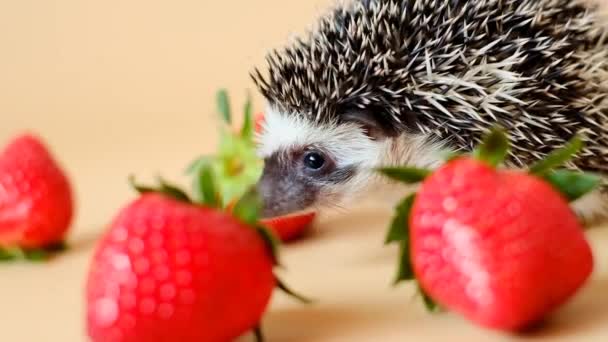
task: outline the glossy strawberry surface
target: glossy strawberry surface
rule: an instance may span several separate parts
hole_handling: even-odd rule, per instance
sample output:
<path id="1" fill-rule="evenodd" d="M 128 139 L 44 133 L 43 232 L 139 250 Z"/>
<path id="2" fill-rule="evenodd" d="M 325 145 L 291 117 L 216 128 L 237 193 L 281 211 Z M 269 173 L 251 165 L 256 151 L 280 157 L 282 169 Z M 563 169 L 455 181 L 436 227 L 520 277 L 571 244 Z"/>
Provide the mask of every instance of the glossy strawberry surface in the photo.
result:
<path id="1" fill-rule="evenodd" d="M 61 167 L 54 158 L 39 137 L 29 134 L 23 134 L 11 141 L 0 153 L 0 247 L 42 248 L 63 241 L 71 223 L 74 209 L 72 189 L 69 180 Z"/>
<path id="2" fill-rule="evenodd" d="M 529 174 L 519 171 L 496 170 L 479 161 L 467 158 L 459 158 L 441 167 L 424 181 L 418 193 L 410 215 L 411 253 L 415 274 L 424 291 L 444 307 L 462 314 L 469 319 L 489 328 L 513 330 L 522 329 L 540 320 L 570 298 L 587 280 L 593 268 L 592 253 L 583 233 L 583 229 L 564 197 L 547 183 Z"/>
<path id="3" fill-rule="evenodd" d="M 293 241 L 303 236 L 306 232 L 317 215 L 314 211 L 309 213 L 305 213 L 283 216 L 273 218 L 269 218 L 261 220 L 262 223 L 269 228 L 284 242 L 288 242 Z"/>
<path id="4" fill-rule="evenodd" d="M 230 341 L 254 328 L 259 322 L 267 306 L 276 283 L 273 273 L 273 260 L 267 246 L 257 232 L 222 211 L 179 201 L 157 193 L 148 193 L 135 200 L 120 212 L 101 241 L 94 255 L 87 283 L 87 324 L 89 336 L 96 342 L 144 342 L 167 341 L 196 342 L 205 341 Z"/>
<path id="5" fill-rule="evenodd" d="M 316 217 L 316 212 L 305 212 L 289 215 L 261 219 L 260 223 L 271 230 L 282 242 L 289 242 L 294 241 L 302 237 L 308 230 Z M 235 202 L 226 205 L 226 211 L 231 212 L 234 208 Z"/>

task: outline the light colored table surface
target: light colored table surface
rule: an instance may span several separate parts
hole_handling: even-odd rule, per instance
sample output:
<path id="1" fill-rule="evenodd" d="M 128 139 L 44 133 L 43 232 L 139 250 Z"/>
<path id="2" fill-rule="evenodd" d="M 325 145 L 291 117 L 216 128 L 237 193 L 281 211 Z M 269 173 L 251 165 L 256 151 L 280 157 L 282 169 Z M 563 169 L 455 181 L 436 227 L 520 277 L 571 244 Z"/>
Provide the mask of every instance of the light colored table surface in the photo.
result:
<path id="1" fill-rule="evenodd" d="M 293 31 L 301 31 L 329 0 L 303 1 L 259 0 L 243 2 L 167 1 L 0 0 L 0 145 L 25 128 L 42 134 L 70 174 L 78 196 L 78 214 L 70 235 L 71 251 L 47 265 L 0 264 L 0 340 L 15 342 L 84 342 L 82 286 L 94 242 L 119 207 L 134 197 L 126 184 L 126 176 L 133 172 L 148 180 L 158 172 L 182 182 L 181 169 L 197 154 L 212 151 L 217 134 L 213 122 L 213 95 L 219 85 L 230 88 L 239 107 L 245 88 L 252 88 L 247 75 L 252 66 L 262 62 L 266 48 L 279 45 Z M 368 206 L 345 215 L 324 217 L 316 224 L 314 237 L 284 249 L 285 263 L 289 269 L 285 276 L 292 286 L 320 300 L 315 306 L 301 306 L 277 292 L 264 323 L 268 341 L 419 341 L 444 340 L 489 341 L 515 338 L 481 330 L 450 314 L 429 316 L 413 298 L 414 291 L 409 285 L 391 289 L 396 250 L 381 245 L 389 212 Z M 596 271 L 591 282 L 541 330 L 526 338 L 535 340 L 606 341 L 608 337 L 608 230 L 598 229 L 588 233 L 596 255 Z M 260 109 L 261 100 L 256 96 L 256 107 Z"/>

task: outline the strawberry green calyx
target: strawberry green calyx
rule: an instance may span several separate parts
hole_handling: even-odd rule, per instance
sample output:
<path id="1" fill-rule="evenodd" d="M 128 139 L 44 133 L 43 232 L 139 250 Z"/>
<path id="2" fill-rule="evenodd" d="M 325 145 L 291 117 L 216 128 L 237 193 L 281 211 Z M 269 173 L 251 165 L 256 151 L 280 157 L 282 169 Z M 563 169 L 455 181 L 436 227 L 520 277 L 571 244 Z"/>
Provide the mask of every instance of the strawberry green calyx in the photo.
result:
<path id="1" fill-rule="evenodd" d="M 573 201 L 581 197 L 590 192 L 600 185 L 601 181 L 601 177 L 591 173 L 584 173 L 570 170 L 560 169 L 554 169 L 567 162 L 582 149 L 583 145 L 582 139 L 579 135 L 575 135 L 571 140 L 560 149 L 555 150 L 544 159 L 530 166 L 529 172 L 542 178 L 556 188 L 566 197 L 568 201 Z"/>
<path id="2" fill-rule="evenodd" d="M 418 183 L 422 181 L 431 174 L 431 171 L 426 169 L 421 168 L 409 167 L 387 167 L 385 168 L 380 168 L 378 171 L 390 178 L 396 181 L 402 182 L 407 184 L 411 184 Z"/>
<path id="3" fill-rule="evenodd" d="M 481 143 L 473 152 L 473 156 L 474 158 L 485 162 L 494 167 L 495 167 L 503 163 L 509 152 L 509 144 L 508 139 L 502 128 L 498 127 L 494 127 L 483 139 Z"/>
<path id="4" fill-rule="evenodd" d="M 254 137 L 255 125 L 253 115 L 252 101 L 250 96 L 248 93 L 244 106 L 244 119 L 240 133 L 241 137 L 247 141 L 253 141 Z"/>
<path id="5" fill-rule="evenodd" d="M 286 285 L 286 283 L 281 280 L 277 277 L 276 279 L 277 285 L 278 288 L 286 294 L 290 296 L 303 303 L 308 304 L 314 303 L 314 300 L 311 299 L 300 294 L 299 294 Z"/>
<path id="6" fill-rule="evenodd" d="M 393 218 L 389 232 L 386 238 L 385 244 L 389 244 L 395 242 L 399 244 L 399 263 L 397 275 L 394 282 L 395 285 L 403 281 L 410 280 L 414 280 L 415 278 L 410 256 L 410 229 L 409 225 L 411 209 L 415 199 L 415 194 L 412 194 L 404 199 L 402 202 L 397 205 L 394 218 Z"/>
<path id="7" fill-rule="evenodd" d="M 194 203 L 186 193 L 174 185 L 170 184 L 160 177 L 157 178 L 159 185 L 156 187 L 140 184 L 136 182 L 135 176 L 131 175 L 128 180 L 130 185 L 134 190 L 140 194 L 153 193 L 159 193 L 179 201 L 192 204 Z"/>
<path id="8" fill-rule="evenodd" d="M 440 306 L 421 288 L 419 284 L 417 284 L 417 292 L 418 294 L 422 299 L 426 309 L 431 312 L 436 312 L 441 310 Z"/>
<path id="9" fill-rule="evenodd" d="M 533 174 L 541 175 L 551 171 L 553 169 L 562 165 L 567 162 L 577 153 L 583 148 L 583 143 L 579 135 L 576 135 L 560 149 L 558 149 L 552 152 L 545 158 L 535 163 L 529 167 L 529 172 Z"/>
<path id="10" fill-rule="evenodd" d="M 235 131 L 232 127 L 233 123 L 229 96 L 226 90 L 220 90 L 217 95 L 217 110 L 220 115 L 220 124 L 218 150 L 215 155 L 203 156 L 194 161 L 186 171 L 195 175 L 193 187 L 197 196 L 201 194 L 195 190 L 199 187 L 196 180 L 200 167 L 210 166 L 221 200 L 220 206 L 224 207 L 244 195 L 247 190 L 257 182 L 261 175 L 263 167 L 263 161 L 258 158 L 254 138 L 254 124 L 252 112 L 252 101 L 248 93 L 243 109 L 243 123 L 239 130 Z"/>
<path id="11" fill-rule="evenodd" d="M 391 225 L 384 244 L 389 244 L 393 242 L 402 241 L 408 238 L 407 233 L 409 230 L 409 215 L 410 211 L 415 199 L 415 194 L 411 194 L 401 201 L 397 206 L 395 210 L 395 215 L 391 223 Z M 403 227 L 407 227 L 404 231 Z"/>
<path id="12" fill-rule="evenodd" d="M 231 124 L 232 120 L 231 110 L 229 97 L 227 92 L 225 89 L 221 89 L 216 95 L 217 105 L 219 113 L 222 115 L 222 119 L 228 124 Z"/>
<path id="13" fill-rule="evenodd" d="M 0 247 L 0 262 L 9 262 L 23 260 L 33 262 L 42 262 L 46 261 L 56 254 L 65 251 L 67 248 L 67 244 L 63 241 L 41 248 L 24 248 L 16 246 L 6 247 Z"/>
<path id="14" fill-rule="evenodd" d="M 395 214 L 391 222 L 389 231 L 385 240 L 385 244 L 397 243 L 399 247 L 399 258 L 396 276 L 393 282 L 394 287 L 404 281 L 416 281 L 414 270 L 412 263 L 411 254 L 410 228 L 409 224 L 411 211 L 416 195 L 415 193 L 408 196 L 399 203 L 395 209 Z M 417 289 L 418 293 L 422 298 L 426 308 L 430 311 L 436 311 L 438 306 L 428 294 L 417 284 Z"/>
<path id="15" fill-rule="evenodd" d="M 551 171 L 542 176 L 544 180 L 551 184 L 554 187 L 571 202 L 576 200 L 598 187 L 601 182 L 601 177 L 599 176 L 588 173 L 581 173 L 568 170 L 554 170 L 556 171 Z"/>
<path id="16" fill-rule="evenodd" d="M 198 169 L 198 173 L 194 179 L 193 183 L 194 187 L 195 199 L 202 203 L 214 208 L 220 206 L 220 201 L 218 191 L 216 187 L 214 176 L 210 164 L 203 164 Z"/>
<path id="17" fill-rule="evenodd" d="M 563 147 L 552 152 L 545 158 L 528 167 L 528 173 L 542 178 L 562 194 L 569 201 L 573 201 L 592 191 L 601 184 L 601 177 L 594 174 L 558 168 L 570 160 L 583 148 L 582 138 L 577 134 Z M 504 130 L 497 126 L 492 129 L 482 140 L 479 146 L 473 150 L 472 157 L 488 164 L 493 167 L 497 167 L 503 164 L 510 151 L 508 138 Z M 408 184 L 421 183 L 432 171 L 413 167 L 388 167 L 378 169 L 382 174 L 394 180 Z M 460 154 L 453 153 L 448 158 L 447 162 L 460 157 Z"/>
<path id="18" fill-rule="evenodd" d="M 579 134 L 575 134 L 562 148 L 554 150 L 541 160 L 538 161 L 528 168 L 528 172 L 533 175 L 540 177 L 550 184 L 564 196 L 570 202 L 579 198 L 596 188 L 601 183 L 601 178 L 594 174 L 562 169 L 557 169 L 572 159 L 583 148 L 583 142 Z M 508 139 L 503 129 L 497 126 L 485 137 L 481 144 L 473 153 L 474 157 L 484 161 L 495 167 L 501 165 L 509 152 Z"/>

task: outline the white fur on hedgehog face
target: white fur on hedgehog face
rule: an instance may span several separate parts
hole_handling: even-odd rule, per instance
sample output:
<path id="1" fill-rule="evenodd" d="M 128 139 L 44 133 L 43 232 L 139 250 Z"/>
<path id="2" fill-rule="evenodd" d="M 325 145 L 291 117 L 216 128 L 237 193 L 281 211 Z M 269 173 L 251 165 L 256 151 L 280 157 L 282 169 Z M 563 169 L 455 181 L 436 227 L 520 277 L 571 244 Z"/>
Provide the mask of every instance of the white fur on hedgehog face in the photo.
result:
<path id="1" fill-rule="evenodd" d="M 320 179 L 314 185 L 318 192 L 313 203 L 308 206 L 318 209 L 325 207 L 341 207 L 360 197 L 380 196 L 389 200 L 401 197 L 404 189 L 396 186 L 377 174 L 375 169 L 380 166 L 403 165 L 411 165 L 423 167 L 434 167 L 439 160 L 439 145 L 431 143 L 423 136 L 403 135 L 395 138 L 371 139 L 360 125 L 353 123 L 319 125 L 309 121 L 298 115 L 285 115 L 272 108 L 268 108 L 265 113 L 265 120 L 261 134 L 258 135 L 259 155 L 265 159 L 278 154 L 283 154 L 309 147 L 322 150 L 331 158 L 337 170 L 348 168 L 355 170 L 351 176 L 341 182 L 328 182 Z M 277 158 L 286 168 L 294 167 L 284 159 Z M 281 185 L 286 191 L 279 191 L 278 196 L 290 191 L 287 186 Z M 270 183 L 284 181 L 284 176 L 282 180 L 270 178 Z M 297 208 L 303 210 L 309 208 Z"/>

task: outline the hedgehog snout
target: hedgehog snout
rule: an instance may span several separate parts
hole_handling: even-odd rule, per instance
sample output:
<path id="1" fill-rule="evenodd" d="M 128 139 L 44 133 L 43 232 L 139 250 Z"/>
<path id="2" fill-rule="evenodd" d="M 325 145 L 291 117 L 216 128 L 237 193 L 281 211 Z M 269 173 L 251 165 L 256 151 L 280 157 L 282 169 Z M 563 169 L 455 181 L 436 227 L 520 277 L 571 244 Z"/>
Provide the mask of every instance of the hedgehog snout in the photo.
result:
<path id="1" fill-rule="evenodd" d="M 266 218 L 288 214 L 309 208 L 315 202 L 318 193 L 318 189 L 307 182 L 300 178 L 296 172 L 290 172 L 289 168 L 281 167 L 276 160 L 271 159 L 266 161 L 262 176 L 257 184 L 257 190 L 263 202 L 262 216 Z"/>

